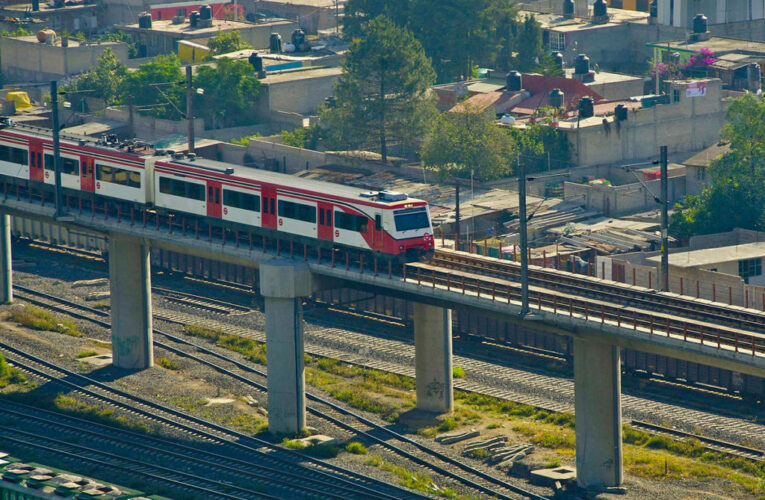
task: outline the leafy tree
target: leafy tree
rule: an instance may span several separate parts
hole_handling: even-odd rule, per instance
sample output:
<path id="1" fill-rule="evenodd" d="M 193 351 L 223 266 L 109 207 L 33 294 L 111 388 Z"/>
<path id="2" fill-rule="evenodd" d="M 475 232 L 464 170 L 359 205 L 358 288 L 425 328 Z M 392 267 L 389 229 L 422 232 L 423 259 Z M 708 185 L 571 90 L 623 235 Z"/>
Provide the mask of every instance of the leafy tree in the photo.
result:
<path id="1" fill-rule="evenodd" d="M 104 33 L 98 36 L 97 40 L 103 41 L 120 42 L 126 43 L 128 47 L 128 57 L 132 59 L 137 57 L 138 55 L 136 44 L 132 37 L 123 31 L 118 30 Z"/>
<path id="2" fill-rule="evenodd" d="M 62 90 L 73 93 L 72 98 L 76 100 L 84 98 L 85 96 L 103 99 L 109 106 L 117 100 L 121 88 L 127 76 L 127 68 L 117 57 L 111 48 L 107 47 L 99 58 L 97 64 L 82 75 L 70 85 L 65 86 Z"/>
<path id="3" fill-rule="evenodd" d="M 204 95 L 196 95 L 194 105 L 199 116 L 203 116 L 213 128 L 234 126 L 253 123 L 254 119 L 256 102 L 260 91 L 260 82 L 253 75 L 252 66 L 246 61 L 224 58 L 216 60 L 214 67 L 208 66 L 198 66 L 195 82 L 196 87 L 204 89 Z"/>
<path id="4" fill-rule="evenodd" d="M 427 56 L 431 58 L 441 81 L 470 76 L 472 67 L 476 64 L 490 65 L 505 69 L 509 67 L 514 47 L 514 39 L 517 28 L 517 8 L 505 0 L 349 0 L 345 6 L 344 33 L 351 39 L 361 38 L 365 24 L 380 15 L 385 15 L 396 24 L 413 32 L 424 48 Z"/>
<path id="5" fill-rule="evenodd" d="M 526 16 L 518 30 L 516 45 L 517 54 L 515 58 L 515 62 L 516 68 L 520 71 L 529 71 L 540 65 L 543 61 L 544 57 L 544 53 L 542 45 L 542 35 L 541 26 L 533 15 Z"/>
<path id="6" fill-rule="evenodd" d="M 721 138 L 730 141 L 730 151 L 710 164 L 709 171 L 711 183 L 699 196 L 686 196 L 683 205 L 678 205 L 669 225 L 673 235 L 685 239 L 694 235 L 728 231 L 738 227 L 748 229 L 765 230 L 765 101 L 759 96 L 748 94 L 732 102 L 727 112 L 727 123 L 721 132 Z"/>
<path id="7" fill-rule="evenodd" d="M 149 62 L 140 65 L 136 71 L 129 72 L 121 89 L 120 98 L 121 102 L 127 102 L 129 96 L 133 96 L 133 104 L 143 108 L 146 113 L 158 117 L 177 120 L 182 118 L 185 107 L 184 75 L 182 74 L 180 61 L 176 54 L 163 54 L 155 57 Z"/>
<path id="8" fill-rule="evenodd" d="M 317 124 L 312 126 L 303 128 L 297 128 L 291 132 L 286 130 L 281 132 L 282 139 L 284 144 L 290 146 L 315 150 L 318 146 L 319 141 L 321 138 L 321 129 Z"/>
<path id="9" fill-rule="evenodd" d="M 341 148 L 370 147 L 381 152 L 383 163 L 387 161 L 389 143 L 396 143 L 411 147 L 412 139 L 422 135 L 435 108 L 427 93 L 435 80 L 435 73 L 420 44 L 408 30 L 398 27 L 387 16 L 381 15 L 361 27 L 361 38 L 353 40 L 343 66 L 343 74 L 335 89 L 335 106 L 324 106 L 320 113 L 330 144 Z"/>
<path id="10" fill-rule="evenodd" d="M 509 174 L 514 150 L 513 140 L 508 132 L 493 123 L 492 117 L 474 110 L 468 109 L 463 111 L 447 112 L 439 116 L 434 126 L 423 142 L 421 150 L 421 156 L 426 168 L 434 170 L 443 178 L 452 176 L 461 177 L 469 177 L 473 169 L 475 178 L 482 180 L 495 179 Z"/>
<path id="11" fill-rule="evenodd" d="M 220 30 L 209 40 L 208 45 L 213 55 L 223 54 L 233 52 L 244 49 L 251 48 L 251 45 L 245 41 L 241 39 L 241 35 L 239 31 L 227 31 L 225 32 Z"/>
<path id="12" fill-rule="evenodd" d="M 529 124 L 524 129 L 516 128 L 510 129 L 510 133 L 514 140 L 517 152 L 524 163 L 527 173 L 544 171 L 550 168 L 566 168 L 570 159 L 570 150 L 568 141 L 565 135 L 555 128 L 537 124 Z"/>

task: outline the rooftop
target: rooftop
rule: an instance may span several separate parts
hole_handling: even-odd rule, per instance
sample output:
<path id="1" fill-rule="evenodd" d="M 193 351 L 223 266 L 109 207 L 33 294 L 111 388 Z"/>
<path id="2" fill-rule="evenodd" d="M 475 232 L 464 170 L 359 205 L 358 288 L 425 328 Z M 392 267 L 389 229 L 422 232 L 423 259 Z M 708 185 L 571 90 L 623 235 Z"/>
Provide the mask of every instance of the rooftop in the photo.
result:
<path id="1" fill-rule="evenodd" d="M 682 162 L 685 166 L 704 167 L 708 167 L 712 161 L 722 156 L 730 151 L 730 144 L 725 141 L 721 141 L 697 153 L 693 156 Z"/>
<path id="2" fill-rule="evenodd" d="M 682 268 L 693 268 L 698 267 L 738 261 L 748 259 L 765 257 L 765 242 L 755 242 L 746 244 L 673 253 L 669 254 L 669 265 Z M 656 263 L 660 262 L 661 256 L 648 257 L 647 260 Z"/>
<path id="3" fill-rule="evenodd" d="M 45 43 L 40 42 L 35 35 L 24 35 L 26 36 L 10 37 L 6 38 L 40 45 L 61 47 L 62 38 L 58 35 L 53 45 L 49 45 Z M 77 48 L 83 46 L 114 45 L 124 44 L 124 42 L 104 41 L 96 43 L 91 42 L 89 43 L 83 43 L 73 38 L 68 38 L 68 48 Z"/>
<path id="4" fill-rule="evenodd" d="M 614 26 L 628 22 L 648 23 L 649 13 L 643 12 L 611 8 L 608 9 L 609 20 L 607 23 L 599 24 L 592 23 L 590 19 L 584 18 L 579 18 L 567 19 L 558 14 L 553 14 L 539 13 L 527 11 L 520 11 L 520 17 L 527 15 L 534 15 L 544 29 L 551 29 L 558 32 L 567 32 L 592 29 L 601 29 Z"/>
<path id="5" fill-rule="evenodd" d="M 173 24 L 172 20 L 152 20 L 152 28 L 140 28 L 138 23 L 116 25 L 116 27 L 123 30 L 162 33 L 187 37 L 192 38 L 208 38 L 214 35 L 220 30 L 224 31 L 241 30 L 250 30 L 265 26 L 275 26 L 295 23 L 292 21 L 282 19 L 269 21 L 255 24 L 242 22 L 213 19 L 211 27 L 200 27 L 192 28 L 188 22 L 180 24 Z"/>
<path id="6" fill-rule="evenodd" d="M 725 54 L 735 53 L 742 54 L 765 55 L 765 42 L 758 42 L 731 38 L 715 37 L 711 37 L 707 40 L 690 43 L 686 40 L 645 44 L 649 47 L 680 52 L 695 53 L 702 49 L 710 49 L 718 58 Z"/>
<path id="7" fill-rule="evenodd" d="M 267 73 L 266 77 L 260 80 L 262 84 L 275 84 L 303 80 L 336 76 L 340 76 L 342 73 L 342 68 L 338 67 L 331 67 L 327 68 L 314 68 L 291 70 L 284 71 L 276 73 Z"/>
<path id="8" fill-rule="evenodd" d="M 642 81 L 644 77 L 601 71 L 593 71 L 594 80 L 590 82 L 586 82 L 585 85 L 595 85 L 613 83 L 618 83 L 638 80 Z M 573 78 L 574 70 L 573 68 L 567 68 L 565 71 L 566 77 L 570 79 Z"/>
<path id="9" fill-rule="evenodd" d="M 0 6 L 1 11 L 29 12 L 34 15 L 45 14 L 78 9 L 94 9 L 98 8 L 98 2 L 95 0 L 81 0 L 77 3 L 72 1 L 67 2 L 67 4 L 60 7 L 53 7 L 46 2 L 42 1 L 40 2 L 39 11 L 32 11 L 32 2 L 21 2 Z"/>

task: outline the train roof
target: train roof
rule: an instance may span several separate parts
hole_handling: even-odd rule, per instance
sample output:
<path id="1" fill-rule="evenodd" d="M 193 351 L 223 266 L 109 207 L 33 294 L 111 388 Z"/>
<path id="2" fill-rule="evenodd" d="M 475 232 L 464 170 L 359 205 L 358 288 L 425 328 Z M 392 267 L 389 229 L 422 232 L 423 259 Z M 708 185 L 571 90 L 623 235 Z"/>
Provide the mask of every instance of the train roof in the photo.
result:
<path id="1" fill-rule="evenodd" d="M 286 188 L 291 188 L 308 191 L 321 195 L 327 195 L 351 200 L 370 205 L 381 205 L 391 208 L 396 208 L 416 202 L 424 202 L 424 200 L 409 198 L 407 194 L 388 191 L 366 191 L 356 187 L 303 178 L 292 175 L 226 163 L 197 157 L 193 160 L 188 158 L 180 159 L 169 158 L 161 161 L 173 165 L 193 168 L 206 171 L 220 177 L 232 176 L 243 179 L 260 181 L 280 185 Z"/>

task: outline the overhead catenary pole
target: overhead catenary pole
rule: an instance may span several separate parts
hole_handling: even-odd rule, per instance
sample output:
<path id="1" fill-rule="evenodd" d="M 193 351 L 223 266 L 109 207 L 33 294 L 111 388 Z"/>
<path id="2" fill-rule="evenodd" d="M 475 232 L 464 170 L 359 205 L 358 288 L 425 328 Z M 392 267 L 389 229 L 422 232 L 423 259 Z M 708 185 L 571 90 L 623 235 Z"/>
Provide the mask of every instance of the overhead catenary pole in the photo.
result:
<path id="1" fill-rule="evenodd" d="M 669 291 L 668 239 L 668 169 L 667 146 L 660 146 L 660 171 L 661 225 L 661 257 L 662 291 Z"/>
<path id="2" fill-rule="evenodd" d="M 50 82 L 52 113 L 52 129 L 54 156 L 54 175 L 56 218 L 64 215 L 63 199 L 61 187 L 61 163 L 60 148 L 59 133 L 58 96 L 57 81 L 54 80 Z"/>
<path id="3" fill-rule="evenodd" d="M 521 267 L 521 316 L 525 316 L 529 312 L 528 289 L 528 252 L 527 229 L 526 196 L 526 187 L 525 168 L 520 159 L 520 153 L 517 157 L 518 175 L 519 221 L 519 227 Z"/>
<path id="4" fill-rule="evenodd" d="M 189 64 L 186 68 L 186 87 L 187 101 L 186 112 L 188 124 L 188 153 L 195 153 L 194 121 L 193 114 L 193 99 L 192 76 L 192 68 Z"/>
<path id="5" fill-rule="evenodd" d="M 460 251 L 460 185 L 458 181 L 455 186 L 455 199 L 456 203 L 455 218 L 455 250 Z"/>

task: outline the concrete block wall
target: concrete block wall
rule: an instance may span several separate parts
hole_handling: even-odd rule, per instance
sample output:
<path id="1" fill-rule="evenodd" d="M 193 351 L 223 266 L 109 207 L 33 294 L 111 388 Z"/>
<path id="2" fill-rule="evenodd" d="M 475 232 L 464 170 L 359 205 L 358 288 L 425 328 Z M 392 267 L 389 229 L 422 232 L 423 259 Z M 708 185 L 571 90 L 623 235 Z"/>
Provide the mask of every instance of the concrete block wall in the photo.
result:
<path id="1" fill-rule="evenodd" d="M 133 118 L 134 122 L 134 131 L 139 138 L 151 140 L 175 134 L 186 135 L 188 131 L 188 125 L 186 120 L 180 121 L 168 120 L 147 116 L 134 112 Z M 108 107 L 105 110 L 105 118 L 125 122 L 129 122 L 129 112 L 126 106 Z M 202 134 L 204 131 L 204 120 L 200 118 L 194 119 L 195 134 Z"/>
<path id="2" fill-rule="evenodd" d="M 644 186 L 637 182 L 620 186 L 592 185 L 564 182 L 564 199 L 582 204 L 591 210 L 601 211 L 607 216 L 613 217 L 658 208 L 653 195 L 659 193 L 660 187 L 660 180 L 646 181 Z M 685 195 L 685 176 L 669 177 L 668 192 L 671 201 L 678 200 Z"/>

